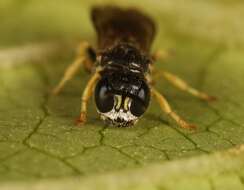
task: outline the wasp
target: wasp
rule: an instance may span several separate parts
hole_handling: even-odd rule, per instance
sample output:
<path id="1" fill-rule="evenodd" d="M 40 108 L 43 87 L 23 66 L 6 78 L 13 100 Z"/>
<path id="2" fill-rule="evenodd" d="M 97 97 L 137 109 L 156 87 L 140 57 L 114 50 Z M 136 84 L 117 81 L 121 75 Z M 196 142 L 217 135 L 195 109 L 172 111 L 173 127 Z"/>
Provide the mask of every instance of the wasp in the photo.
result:
<path id="1" fill-rule="evenodd" d="M 155 73 L 153 62 L 159 59 L 164 59 L 169 53 L 164 50 L 159 50 L 151 54 L 150 49 L 156 34 L 156 27 L 155 23 L 149 16 L 134 8 L 121 8 L 113 6 L 97 6 L 92 8 L 91 13 L 91 19 L 97 34 L 97 48 L 92 47 L 88 42 L 80 43 L 76 60 L 68 67 L 59 83 L 53 91 L 54 94 L 58 94 L 63 88 L 67 82 L 73 78 L 82 65 L 87 71 L 91 73 L 91 77 L 86 86 L 83 92 L 81 100 L 81 110 L 78 122 L 83 125 L 87 119 L 87 110 L 88 102 L 94 92 L 96 107 L 101 119 L 107 123 L 114 126 L 125 127 L 134 125 L 138 120 L 146 111 L 150 103 L 151 97 L 155 97 L 158 102 L 161 109 L 174 120 L 180 127 L 190 129 L 195 128 L 195 125 L 188 123 L 173 110 L 163 94 L 156 90 L 153 80 L 153 75 L 158 74 L 180 90 L 185 91 L 201 99 L 209 101 L 215 98 L 193 88 L 177 76 L 169 72 L 164 70 Z"/>

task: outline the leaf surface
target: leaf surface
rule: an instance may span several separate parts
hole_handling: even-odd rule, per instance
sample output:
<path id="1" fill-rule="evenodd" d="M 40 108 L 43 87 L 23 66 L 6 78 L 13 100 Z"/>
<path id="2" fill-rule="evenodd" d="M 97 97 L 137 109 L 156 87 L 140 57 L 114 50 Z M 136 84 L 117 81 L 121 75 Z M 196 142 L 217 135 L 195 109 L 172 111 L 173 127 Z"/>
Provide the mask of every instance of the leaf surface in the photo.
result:
<path id="1" fill-rule="evenodd" d="M 63 189 L 68 187 L 94 189 L 114 189 L 179 189 L 227 189 L 231 187 L 242 190 L 244 180 L 243 151 L 244 135 L 244 90 L 243 86 L 244 62 L 243 52 L 244 38 L 244 26 L 241 19 L 244 15 L 244 5 L 242 1 L 191 1 L 170 0 L 160 1 L 120 1 L 120 6 L 136 6 L 151 15 L 158 24 L 158 34 L 154 44 L 153 51 L 160 48 L 173 49 L 175 54 L 172 58 L 155 63 L 156 69 L 166 69 L 185 79 L 189 84 L 218 98 L 217 102 L 205 103 L 176 89 L 160 78 L 156 86 L 167 98 L 176 112 L 199 127 L 195 132 L 181 129 L 161 111 L 157 103 L 153 100 L 148 111 L 135 127 L 129 128 L 106 127 L 98 117 L 93 100 L 90 103 L 88 121 L 85 126 L 78 128 L 73 123 L 79 114 L 80 94 L 90 76 L 82 69 L 78 76 L 67 85 L 62 93 L 56 97 L 50 95 L 50 91 L 60 79 L 67 65 L 71 63 L 75 55 L 75 44 L 82 40 L 86 40 L 93 44 L 96 44 L 96 36 L 89 19 L 89 8 L 98 1 L 94 1 L 40 1 L 27 0 L 20 3 L 16 0 L 2 0 L 0 4 L 0 15 L 1 19 L 0 32 L 0 153 L 0 188 L 5 189 L 37 188 L 40 184 L 42 188 Z M 74 179 L 79 179 L 75 182 L 78 186 L 74 186 Z"/>

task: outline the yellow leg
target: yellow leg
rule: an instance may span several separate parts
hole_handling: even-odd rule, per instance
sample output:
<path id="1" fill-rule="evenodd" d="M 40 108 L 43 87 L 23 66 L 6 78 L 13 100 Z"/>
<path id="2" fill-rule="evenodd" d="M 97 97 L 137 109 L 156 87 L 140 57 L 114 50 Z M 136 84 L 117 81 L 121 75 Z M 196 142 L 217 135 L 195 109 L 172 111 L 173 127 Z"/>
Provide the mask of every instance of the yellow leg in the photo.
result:
<path id="1" fill-rule="evenodd" d="M 90 43 L 84 42 L 83 42 L 79 45 L 77 53 L 78 57 L 83 57 L 87 58 L 82 62 L 82 64 L 85 70 L 91 73 L 91 72 L 93 68 L 93 64 L 95 60 L 93 60 L 92 56 L 91 58 L 90 52 L 89 50 L 93 51 L 92 47 L 90 47 L 92 46 L 88 44 Z"/>
<path id="2" fill-rule="evenodd" d="M 195 129 L 196 127 L 195 125 L 189 124 L 172 110 L 169 104 L 162 94 L 159 93 L 156 89 L 152 88 L 151 91 L 153 96 L 155 97 L 159 104 L 162 110 L 172 118 L 173 118 L 180 127 L 188 129 Z"/>
<path id="3" fill-rule="evenodd" d="M 56 95 L 60 92 L 68 81 L 72 79 L 77 72 L 81 66 L 82 64 L 86 70 L 91 69 L 92 65 L 92 61 L 89 56 L 87 51 L 90 46 L 87 42 L 82 42 L 79 47 L 77 59 L 66 69 L 64 74 L 62 78 L 58 84 L 54 89 L 52 93 Z"/>
<path id="4" fill-rule="evenodd" d="M 98 71 L 91 77 L 91 78 L 88 82 L 83 92 L 81 100 L 81 109 L 80 116 L 77 121 L 78 124 L 84 124 L 86 122 L 87 112 L 87 105 L 90 98 L 91 97 L 94 90 L 95 85 L 100 78 L 101 77 Z"/>
<path id="5" fill-rule="evenodd" d="M 154 53 L 152 56 L 153 60 L 157 61 L 157 60 L 161 59 L 159 60 L 166 60 L 171 57 L 171 56 L 175 53 L 169 50 L 161 49 L 160 49 L 155 52 Z"/>
<path id="6" fill-rule="evenodd" d="M 164 71 L 160 71 L 158 74 L 162 76 L 166 79 L 172 84 L 179 89 L 183 91 L 185 91 L 194 96 L 207 101 L 211 101 L 216 100 L 216 98 L 207 94 L 203 92 L 201 92 L 190 86 L 183 80 L 178 77 L 175 75 L 169 72 Z"/>

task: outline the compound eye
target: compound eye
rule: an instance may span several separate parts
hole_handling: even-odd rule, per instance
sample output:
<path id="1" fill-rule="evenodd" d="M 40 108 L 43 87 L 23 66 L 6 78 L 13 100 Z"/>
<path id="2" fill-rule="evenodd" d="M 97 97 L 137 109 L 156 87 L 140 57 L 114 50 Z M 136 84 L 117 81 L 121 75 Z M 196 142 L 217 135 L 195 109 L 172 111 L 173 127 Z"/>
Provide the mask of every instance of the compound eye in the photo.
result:
<path id="1" fill-rule="evenodd" d="M 108 84 L 107 80 L 103 79 L 98 82 L 96 87 L 95 90 L 95 99 L 96 105 L 99 111 L 103 113 L 104 113 L 108 112 L 112 110 L 114 105 L 114 94 L 110 92 L 108 85 Z"/>
<path id="2" fill-rule="evenodd" d="M 137 117 L 141 116 L 146 110 L 146 108 L 142 101 L 141 101 L 137 99 L 132 99 L 131 106 L 130 105 L 130 110 L 133 115 Z"/>
<path id="3" fill-rule="evenodd" d="M 139 91 L 138 95 L 136 96 L 138 97 L 133 97 L 132 100 L 130 108 L 131 113 L 135 116 L 139 117 L 140 116 L 145 112 L 149 104 L 150 98 L 150 91 L 147 85 L 143 82 L 143 83 L 140 90 Z"/>

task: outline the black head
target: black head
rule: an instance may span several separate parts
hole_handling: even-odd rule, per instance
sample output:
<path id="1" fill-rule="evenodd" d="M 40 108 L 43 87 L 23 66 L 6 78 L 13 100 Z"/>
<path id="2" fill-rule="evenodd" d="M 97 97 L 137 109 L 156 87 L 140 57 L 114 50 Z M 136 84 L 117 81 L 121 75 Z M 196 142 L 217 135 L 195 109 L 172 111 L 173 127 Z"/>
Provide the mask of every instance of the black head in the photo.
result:
<path id="1" fill-rule="evenodd" d="M 134 124 L 138 119 L 146 110 L 149 104 L 150 98 L 150 92 L 149 88 L 147 84 L 143 79 L 133 75 L 129 74 L 120 73 L 116 72 L 116 73 L 106 75 L 97 83 L 95 91 L 95 100 L 97 107 L 97 109 L 100 114 L 102 119 L 108 122 L 113 125 L 122 126 L 129 126 Z"/>

